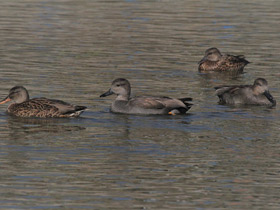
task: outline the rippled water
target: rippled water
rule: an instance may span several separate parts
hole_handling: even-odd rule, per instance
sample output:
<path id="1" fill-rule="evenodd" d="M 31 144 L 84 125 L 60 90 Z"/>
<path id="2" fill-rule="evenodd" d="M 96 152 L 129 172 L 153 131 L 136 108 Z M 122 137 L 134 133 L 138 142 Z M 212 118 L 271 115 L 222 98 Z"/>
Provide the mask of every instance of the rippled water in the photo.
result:
<path id="1" fill-rule="evenodd" d="M 222 84 L 250 84 L 259 76 L 268 80 L 272 94 L 279 103 L 279 73 L 280 41 L 279 36 L 280 2 L 271 0 L 265 1 L 200 1 L 167 0 L 155 1 L 126 0 L 98 1 L 56 1 L 17 0 L 0 2 L 0 44 L 1 48 L 0 82 L 0 97 L 4 98 L 13 85 L 25 85 L 32 97 L 44 97 L 61 99 L 71 103 L 88 106 L 88 110 L 78 119 L 22 119 L 9 116 L 5 113 L 6 104 L 0 106 L 0 187 L 0 209 L 279 209 L 280 190 L 279 119 L 279 108 L 251 107 L 232 107 L 218 105 L 213 87 Z M 108 110 L 114 97 L 99 98 L 100 94 L 108 90 L 113 79 L 125 76 L 132 84 L 133 94 L 166 95 L 173 97 L 194 97 L 194 105 L 187 115 L 171 116 L 145 116 L 112 114 Z M 245 69 L 246 73 L 237 77 L 198 74 L 197 63 L 202 57 L 206 49 L 213 46 L 218 47 L 223 53 L 244 54 L 251 63 Z"/>

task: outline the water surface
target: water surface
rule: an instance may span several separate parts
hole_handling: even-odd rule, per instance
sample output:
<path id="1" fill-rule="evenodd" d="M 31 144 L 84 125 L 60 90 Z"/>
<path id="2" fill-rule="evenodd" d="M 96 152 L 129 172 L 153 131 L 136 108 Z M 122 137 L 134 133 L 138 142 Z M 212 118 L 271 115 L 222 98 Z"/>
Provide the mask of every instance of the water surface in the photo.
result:
<path id="1" fill-rule="evenodd" d="M 0 1 L 1 84 L 0 95 L 2 99 L 14 85 L 25 85 L 32 97 L 44 97 L 61 99 L 71 103 L 88 106 L 89 110 L 77 119 L 22 119 L 9 116 L 5 113 L 6 105 L 0 106 L 0 186 L 0 209 L 279 209 L 280 192 L 279 187 L 280 176 L 279 171 L 280 158 L 279 153 L 279 108 L 253 107 L 233 107 L 218 105 L 213 86 L 225 84 L 251 84 L 258 76 L 268 79 L 271 93 L 279 102 L 279 56 L 280 41 L 279 16 L 280 3 L 276 1 L 210 1 L 146 1 L 142 0 L 82 1 L 37 1 L 33 0 L 23 1 Z M 171 116 L 150 116 L 114 114 L 109 112 L 109 107 L 114 97 L 98 98 L 109 88 L 112 81 L 118 77 L 125 77 L 131 82 L 133 95 L 167 95 L 173 97 L 194 97 L 194 105 L 187 115 Z M 245 73 L 236 77 L 221 75 L 200 75 L 197 70 L 197 63 L 202 57 L 206 49 L 215 46 L 225 53 L 242 54 L 251 62 L 245 69 Z"/>

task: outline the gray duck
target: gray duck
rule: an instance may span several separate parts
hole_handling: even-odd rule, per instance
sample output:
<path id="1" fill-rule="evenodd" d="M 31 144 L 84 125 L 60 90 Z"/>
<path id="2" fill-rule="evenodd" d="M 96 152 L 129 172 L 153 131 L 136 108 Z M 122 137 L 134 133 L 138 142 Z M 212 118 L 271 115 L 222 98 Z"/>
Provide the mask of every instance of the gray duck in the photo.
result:
<path id="1" fill-rule="evenodd" d="M 276 102 L 272 95 L 270 93 L 268 87 L 268 83 L 265 79 L 261 78 L 259 78 L 255 80 L 253 85 L 243 85 L 223 86 L 215 87 L 216 91 L 216 94 L 219 98 L 219 102 L 220 104 L 247 105 L 260 105 L 275 106 Z"/>
<path id="2" fill-rule="evenodd" d="M 131 88 L 130 84 L 128 80 L 123 78 L 118 78 L 113 81 L 110 89 L 99 97 L 105 97 L 113 94 L 117 94 L 117 97 L 111 106 L 111 111 L 116 113 L 133 114 L 144 114 L 148 115 L 153 114 L 173 114 L 171 115 L 179 114 L 183 114 L 187 112 L 191 107 L 193 105 L 187 102 L 193 100 L 190 98 L 182 98 L 178 99 L 166 97 L 144 96 L 130 97 L 131 92 Z"/>

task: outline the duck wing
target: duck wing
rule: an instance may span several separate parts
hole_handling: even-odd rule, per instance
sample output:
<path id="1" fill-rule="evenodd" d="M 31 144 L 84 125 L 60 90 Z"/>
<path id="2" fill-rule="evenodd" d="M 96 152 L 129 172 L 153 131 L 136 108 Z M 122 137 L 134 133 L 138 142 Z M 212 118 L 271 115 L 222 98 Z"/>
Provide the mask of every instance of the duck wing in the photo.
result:
<path id="1" fill-rule="evenodd" d="M 62 117 L 77 116 L 83 112 L 86 108 L 85 106 L 76 106 L 65 102 L 61 100 L 54 99 L 40 98 L 35 98 L 30 100 L 23 103 L 23 105 L 28 106 L 30 110 L 33 110 L 33 112 L 37 112 L 39 117 L 39 115 L 45 115 L 47 115 L 43 117 Z"/>
<path id="2" fill-rule="evenodd" d="M 61 100 L 53 99 L 41 98 L 37 98 L 36 100 L 34 99 L 39 106 L 39 104 L 43 107 L 51 107 L 55 108 L 62 114 L 70 114 L 78 111 L 82 111 L 86 109 L 88 107 L 83 106 L 79 106 L 70 104 Z"/>
<path id="3" fill-rule="evenodd" d="M 129 101 L 129 105 L 133 107 L 139 107 L 145 109 L 162 109 L 166 107 L 166 105 L 162 100 L 160 97 L 156 97 L 148 96 L 150 97 L 141 96 L 143 97 L 139 96 L 141 97 L 135 97 L 130 99 Z"/>
<path id="4" fill-rule="evenodd" d="M 238 55 L 236 56 L 227 54 L 226 56 L 225 54 L 225 60 L 229 61 L 228 62 L 228 65 L 238 64 L 246 66 L 244 65 L 247 65 L 249 62 L 250 64 L 250 62 L 246 60 L 244 55 Z"/>
<path id="5" fill-rule="evenodd" d="M 245 88 L 247 88 L 251 86 L 249 85 L 234 85 L 232 86 L 220 86 L 214 87 L 216 90 L 216 94 L 217 96 L 221 96 L 226 93 L 231 94 L 231 95 L 235 94 L 240 91 L 241 91 Z"/>
<path id="6" fill-rule="evenodd" d="M 187 103 L 193 99 L 191 98 L 185 98 L 177 99 L 163 96 L 161 97 L 147 96 L 143 96 L 141 97 L 136 97 L 131 99 L 129 103 L 132 105 L 130 106 L 137 106 L 146 109 L 164 109 L 166 108 L 170 110 L 175 109 L 183 108 L 187 110 L 191 107 L 191 105 L 193 104 Z"/>

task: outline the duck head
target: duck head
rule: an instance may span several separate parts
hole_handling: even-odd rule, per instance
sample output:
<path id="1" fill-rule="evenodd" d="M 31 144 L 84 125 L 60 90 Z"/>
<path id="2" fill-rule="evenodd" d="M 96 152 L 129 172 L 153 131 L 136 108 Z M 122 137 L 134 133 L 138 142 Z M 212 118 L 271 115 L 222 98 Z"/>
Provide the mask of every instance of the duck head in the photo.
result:
<path id="1" fill-rule="evenodd" d="M 218 49 L 214 47 L 212 48 L 210 48 L 205 51 L 205 53 L 204 57 L 197 63 L 200 64 L 207 60 L 212 61 L 214 62 L 219 60 L 222 56 L 222 55 Z"/>
<path id="2" fill-rule="evenodd" d="M 29 100 L 29 95 L 27 89 L 22 86 L 16 86 L 12 88 L 11 88 L 7 97 L 1 101 L 0 100 L 0 104 L 3 104 L 10 101 L 14 101 L 16 103 L 21 103 L 25 101 Z"/>
<path id="3" fill-rule="evenodd" d="M 276 102 L 273 97 L 270 93 L 268 87 L 268 82 L 263 78 L 258 78 L 254 81 L 253 88 L 254 93 L 258 95 L 259 94 L 263 94 L 274 106 L 276 103 Z"/>
<path id="4" fill-rule="evenodd" d="M 119 97 L 121 98 L 122 97 L 126 99 L 128 99 L 130 95 L 131 89 L 131 88 L 130 84 L 128 80 L 123 78 L 118 78 L 113 81 L 110 89 L 106 92 L 99 96 L 101 97 L 105 97 L 110 95 L 115 94 Z"/>

